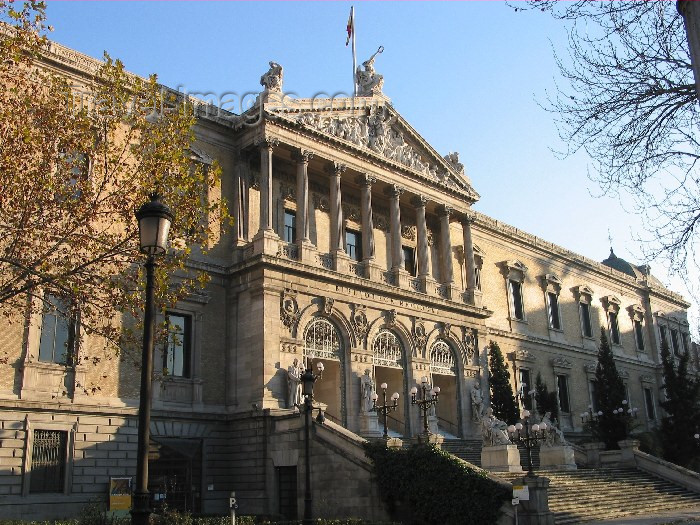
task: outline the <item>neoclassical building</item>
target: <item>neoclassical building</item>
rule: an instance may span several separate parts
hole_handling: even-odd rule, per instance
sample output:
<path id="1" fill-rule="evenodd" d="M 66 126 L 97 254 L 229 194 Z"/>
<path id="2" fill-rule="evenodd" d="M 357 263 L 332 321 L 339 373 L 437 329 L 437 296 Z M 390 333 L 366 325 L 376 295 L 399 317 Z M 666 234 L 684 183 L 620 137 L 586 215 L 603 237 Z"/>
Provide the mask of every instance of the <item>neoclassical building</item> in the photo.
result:
<path id="1" fill-rule="evenodd" d="M 403 118 L 381 91 L 383 79 L 366 63 L 357 97 L 334 99 L 291 99 L 283 94 L 282 67 L 272 63 L 255 106 L 240 116 L 201 104 L 192 158 L 203 163 L 219 162 L 223 170 L 221 192 L 234 212 L 234 227 L 205 255 L 193 255 L 192 266 L 210 273 L 210 285 L 166 313 L 175 334 L 155 352 L 167 375 L 158 374 L 154 390 L 150 477 L 155 500 L 195 511 L 225 512 L 230 491 L 236 491 L 242 513 L 296 517 L 301 512 L 304 468 L 301 419 L 288 400 L 288 368 L 296 361 L 309 366 L 324 363 L 323 377 L 315 384 L 315 398 L 324 409 L 328 425 L 314 424 L 312 463 L 316 514 L 383 517 L 359 438 L 378 436 L 377 418 L 362 401 L 362 375 L 400 395 L 398 407 L 387 422 L 392 433 L 408 439 L 423 430 L 409 392 L 425 378 L 442 392 L 430 426 L 451 439 L 479 437 L 479 422 L 469 394 L 478 387 L 488 399 L 487 343 L 496 340 L 507 357 L 514 389 L 523 405 L 532 406 L 528 393 L 538 373 L 558 396 L 561 428 L 574 437 L 583 430 L 580 414 L 595 404 L 594 372 L 600 327 L 606 329 L 641 428 L 652 428 L 660 419 L 660 341 L 665 338 L 676 355 L 691 347 L 684 299 L 661 285 L 647 267 L 637 267 L 611 254 L 602 262 L 593 261 L 473 210 L 479 197 L 456 154 L 440 155 Z M 9 357 L 0 369 L 0 505 L 6 515 L 44 517 L 74 513 L 91 498 L 106 497 L 110 478 L 135 475 L 138 371 L 117 360 L 75 365 L 58 349 L 71 322 L 49 313 L 16 321 L 2 330 L 0 349 Z M 96 68 L 96 60 L 52 43 L 45 63 L 78 83 Z M 87 393 L 79 386 L 100 382 L 98 393 Z M 68 347 L 77 356 L 85 349 Z"/>

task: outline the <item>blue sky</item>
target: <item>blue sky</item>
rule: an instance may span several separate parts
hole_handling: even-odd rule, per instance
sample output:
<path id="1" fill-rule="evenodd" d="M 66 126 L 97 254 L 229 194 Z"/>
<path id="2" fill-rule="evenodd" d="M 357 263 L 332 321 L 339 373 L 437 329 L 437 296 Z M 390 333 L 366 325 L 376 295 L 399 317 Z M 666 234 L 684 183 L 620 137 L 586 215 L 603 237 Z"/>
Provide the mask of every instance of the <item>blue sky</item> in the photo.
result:
<path id="1" fill-rule="evenodd" d="M 481 198 L 475 209 L 593 259 L 603 260 L 609 253 L 608 229 L 617 255 L 637 263 L 643 263 L 635 237 L 647 235 L 638 216 L 627 213 L 617 198 L 593 198 L 599 189 L 586 178 L 590 162 L 583 153 L 561 161 L 551 150 L 563 150 L 551 115 L 539 106 L 559 78 L 551 49 L 566 54 L 566 33 L 563 24 L 540 12 L 517 12 L 500 1 L 467 2 L 355 2 L 358 64 L 370 56 L 381 44 L 386 50 L 375 61 L 376 70 L 385 76 L 384 92 L 407 121 L 442 154 L 456 150 Z M 284 66 L 284 90 L 302 97 L 352 90 L 352 61 L 350 47 L 345 47 L 345 29 L 351 2 L 59 2 L 49 1 L 47 11 L 53 40 L 99 59 L 105 51 L 122 60 L 130 71 L 142 75 L 157 73 L 162 83 L 192 92 L 259 91 L 259 78 L 272 59 Z M 660 264 L 652 262 L 652 272 L 663 281 L 669 282 Z M 682 292 L 682 287 L 673 282 L 673 289 Z"/>

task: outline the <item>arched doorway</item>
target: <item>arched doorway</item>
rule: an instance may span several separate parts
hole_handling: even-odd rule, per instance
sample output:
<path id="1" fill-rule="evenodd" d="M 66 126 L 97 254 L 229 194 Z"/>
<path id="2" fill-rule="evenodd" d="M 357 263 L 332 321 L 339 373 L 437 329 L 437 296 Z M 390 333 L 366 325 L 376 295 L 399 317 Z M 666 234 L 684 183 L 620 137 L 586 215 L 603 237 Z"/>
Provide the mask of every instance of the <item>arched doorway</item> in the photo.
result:
<path id="1" fill-rule="evenodd" d="M 394 392 L 399 392 L 400 396 L 397 411 L 389 414 L 387 424 L 389 429 L 401 435 L 408 434 L 406 418 L 405 358 L 404 348 L 399 338 L 391 331 L 387 329 L 381 329 L 375 338 L 372 345 L 374 368 L 374 374 L 377 393 L 381 396 L 380 384 L 387 383 L 387 403 Z M 383 421 L 379 422 L 383 425 Z"/>
<path id="2" fill-rule="evenodd" d="M 332 322 L 324 317 L 316 317 L 309 323 L 304 333 L 304 364 L 306 365 L 313 361 L 314 370 L 316 370 L 316 363 L 322 361 L 324 365 L 323 379 L 314 384 L 314 399 L 327 405 L 326 416 L 336 423 L 346 426 L 345 405 L 343 401 L 345 394 L 345 386 L 344 375 L 345 369 L 343 345 L 340 332 Z"/>
<path id="3" fill-rule="evenodd" d="M 430 369 L 433 386 L 440 387 L 439 403 L 436 409 L 438 429 L 454 436 L 459 436 L 459 390 L 454 352 L 448 342 L 443 339 L 437 339 L 430 349 Z"/>

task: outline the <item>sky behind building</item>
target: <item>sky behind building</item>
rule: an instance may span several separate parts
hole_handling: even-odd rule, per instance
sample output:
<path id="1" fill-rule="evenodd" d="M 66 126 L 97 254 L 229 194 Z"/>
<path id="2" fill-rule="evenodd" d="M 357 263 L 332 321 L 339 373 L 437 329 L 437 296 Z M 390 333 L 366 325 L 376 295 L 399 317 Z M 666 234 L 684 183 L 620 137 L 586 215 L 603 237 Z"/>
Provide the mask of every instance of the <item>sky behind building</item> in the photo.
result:
<path id="1" fill-rule="evenodd" d="M 593 259 L 602 260 L 609 254 L 609 234 L 617 255 L 640 265 L 642 256 L 636 237 L 649 237 L 639 217 L 624 210 L 632 205 L 609 197 L 596 198 L 600 190 L 586 178 L 591 161 L 583 153 L 561 160 L 553 151 L 566 149 L 558 137 L 553 116 L 541 107 L 559 79 L 552 49 L 564 56 L 568 52 L 565 25 L 540 12 L 519 12 L 498 1 L 468 2 L 354 2 L 358 65 L 383 45 L 385 51 L 375 59 L 375 70 L 384 76 L 384 92 L 404 118 L 442 155 L 456 150 L 481 200 L 473 207 L 479 211 Z M 228 92 L 240 95 L 261 90 L 259 80 L 271 59 L 284 66 L 284 91 L 294 96 L 309 97 L 323 93 L 331 95 L 352 92 L 352 58 L 350 46 L 345 47 L 349 2 L 49 2 L 47 11 L 49 23 L 55 27 L 51 39 L 98 59 L 106 51 L 123 61 L 128 70 L 141 75 L 156 73 L 163 84 L 192 93 L 210 93 L 209 98 Z M 685 292 L 680 282 L 670 282 L 660 263 L 651 262 L 652 272 L 676 291 Z"/>

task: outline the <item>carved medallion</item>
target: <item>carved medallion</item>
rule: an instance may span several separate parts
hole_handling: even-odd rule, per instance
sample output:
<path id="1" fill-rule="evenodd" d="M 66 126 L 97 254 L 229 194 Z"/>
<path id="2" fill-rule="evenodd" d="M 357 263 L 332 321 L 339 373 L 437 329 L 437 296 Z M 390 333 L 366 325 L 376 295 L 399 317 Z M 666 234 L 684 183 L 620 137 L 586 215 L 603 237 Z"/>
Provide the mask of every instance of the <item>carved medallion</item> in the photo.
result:
<path id="1" fill-rule="evenodd" d="M 330 315 L 332 311 L 334 302 L 334 299 L 329 297 L 322 297 L 321 300 L 321 306 L 322 310 L 326 315 Z"/>
<path id="2" fill-rule="evenodd" d="M 369 330 L 369 324 L 366 315 L 364 306 L 360 305 L 354 305 L 353 313 L 351 320 L 353 328 L 355 332 L 356 338 L 361 342 L 365 341 Z"/>
<path id="3" fill-rule="evenodd" d="M 280 317 L 286 327 L 291 330 L 296 324 L 299 318 L 299 309 L 295 294 L 291 292 L 286 292 L 282 294 L 281 303 Z"/>
<path id="4" fill-rule="evenodd" d="M 424 323 L 420 320 L 416 320 L 414 327 L 413 336 L 416 349 L 421 351 L 421 353 L 424 353 L 425 348 L 428 338 L 425 327 Z"/>

